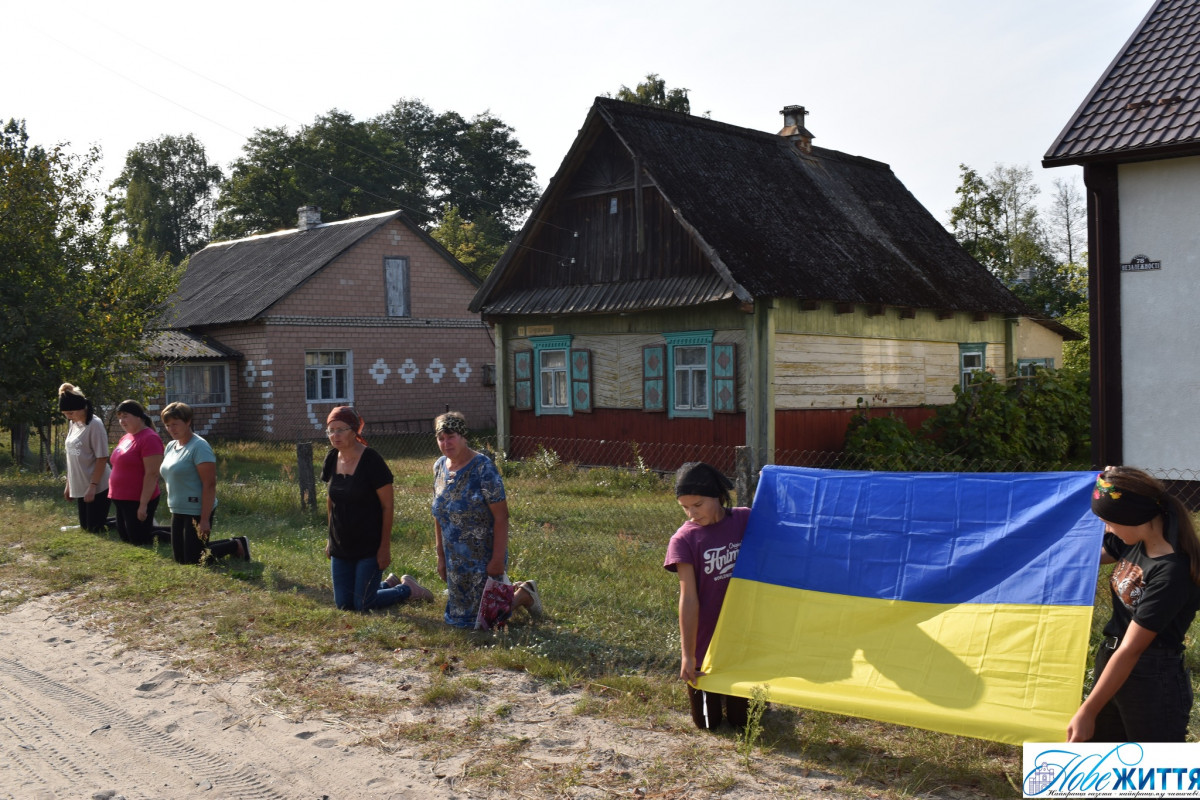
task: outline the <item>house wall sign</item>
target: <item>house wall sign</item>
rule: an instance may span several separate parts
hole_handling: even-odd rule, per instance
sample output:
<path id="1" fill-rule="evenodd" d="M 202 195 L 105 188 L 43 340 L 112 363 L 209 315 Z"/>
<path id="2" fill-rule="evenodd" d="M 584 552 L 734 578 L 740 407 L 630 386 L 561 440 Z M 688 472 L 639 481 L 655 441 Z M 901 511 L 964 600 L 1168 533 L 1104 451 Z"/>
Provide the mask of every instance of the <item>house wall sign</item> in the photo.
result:
<path id="1" fill-rule="evenodd" d="M 1121 272 L 1137 272 L 1155 270 L 1161 270 L 1161 261 L 1151 261 L 1146 255 L 1138 254 L 1128 263 L 1121 263 Z"/>

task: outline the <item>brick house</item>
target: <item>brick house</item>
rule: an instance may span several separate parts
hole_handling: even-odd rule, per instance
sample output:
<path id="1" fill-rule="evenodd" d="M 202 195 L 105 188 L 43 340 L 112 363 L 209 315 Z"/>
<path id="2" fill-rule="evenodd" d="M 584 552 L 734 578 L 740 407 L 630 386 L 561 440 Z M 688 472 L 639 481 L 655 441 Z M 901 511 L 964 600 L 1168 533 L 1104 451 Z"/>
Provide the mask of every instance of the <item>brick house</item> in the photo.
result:
<path id="1" fill-rule="evenodd" d="M 1200 0 L 1157 0 L 1062 130 L 1043 158 L 1043 167 L 1082 165 L 1087 196 L 1093 464 L 1133 464 L 1191 480 L 1200 477 L 1200 420 L 1192 404 L 1200 389 L 1200 366 L 1194 353 L 1200 326 L 1195 300 L 1200 270 L 1200 18 Z"/>
<path id="2" fill-rule="evenodd" d="M 324 224 L 316 207 L 300 208 L 298 229 L 212 244 L 192 256 L 155 345 L 165 371 L 166 401 L 182 400 L 195 407 L 198 434 L 251 438 L 290 439 L 320 435 L 328 410 L 337 405 L 354 405 L 374 432 L 428 430 L 433 417 L 450 407 L 463 411 L 476 427 L 494 425 L 493 346 L 485 325 L 467 307 L 480 281 L 401 211 L 389 212 Z"/>
<path id="3" fill-rule="evenodd" d="M 598 97 L 562 165 L 519 235 L 470 304 L 494 327 L 498 353 L 497 432 L 516 455 L 537 436 L 615 444 L 630 442 L 663 444 L 655 467 L 676 467 L 682 446 L 752 447 L 757 464 L 777 462 L 780 451 L 838 451 L 860 399 L 915 424 L 932 413 L 926 405 L 952 403 L 954 387 L 982 368 L 1004 375 L 1037 365 L 1061 366 L 1063 337 L 1075 334 L 1051 320 L 1034 321 L 1022 303 L 962 248 L 883 163 L 814 146 L 802 106 L 786 107 L 784 128 L 777 134 Z"/>

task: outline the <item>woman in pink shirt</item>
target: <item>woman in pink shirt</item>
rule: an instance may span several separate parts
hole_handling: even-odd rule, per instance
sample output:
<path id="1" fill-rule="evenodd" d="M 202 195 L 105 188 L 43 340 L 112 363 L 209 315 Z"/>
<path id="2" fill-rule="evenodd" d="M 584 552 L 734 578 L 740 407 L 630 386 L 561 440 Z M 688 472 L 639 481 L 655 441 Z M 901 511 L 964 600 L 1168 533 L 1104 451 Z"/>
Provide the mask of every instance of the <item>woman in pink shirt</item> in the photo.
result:
<path id="1" fill-rule="evenodd" d="M 154 518 L 159 499 L 159 471 L 164 455 L 164 446 L 144 408 L 137 401 L 127 400 L 117 406 L 117 418 L 122 429 L 126 432 L 110 455 L 111 474 L 109 481 L 109 496 L 116 508 L 117 530 L 121 540 L 135 544 L 148 544 L 158 537 L 169 539 L 169 531 L 155 527 Z"/>

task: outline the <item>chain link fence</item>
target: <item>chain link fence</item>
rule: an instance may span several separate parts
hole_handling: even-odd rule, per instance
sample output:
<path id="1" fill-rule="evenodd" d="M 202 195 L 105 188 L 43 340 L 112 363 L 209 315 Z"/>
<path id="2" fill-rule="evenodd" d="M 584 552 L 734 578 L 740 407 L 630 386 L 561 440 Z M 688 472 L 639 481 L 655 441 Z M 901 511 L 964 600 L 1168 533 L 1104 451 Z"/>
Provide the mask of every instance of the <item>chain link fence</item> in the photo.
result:
<path id="1" fill-rule="evenodd" d="M 472 435 L 472 445 L 489 455 L 505 473 L 550 476 L 556 471 L 622 470 L 635 475 L 658 475 L 664 482 L 683 462 L 707 461 L 751 491 L 755 483 L 753 475 L 738 474 L 754 470 L 747 451 L 738 456 L 745 448 L 694 443 L 641 442 L 528 436 L 510 437 L 502 450 L 494 433 Z M 774 450 L 767 463 L 830 469 L 900 472 L 998 472 L 1085 471 L 1097 468 L 1087 463 L 1041 464 L 1031 462 L 960 458 L 951 454 L 886 454 L 854 455 L 838 452 L 802 450 Z M 439 454 L 436 439 L 428 422 L 403 421 L 394 423 L 372 423 L 366 432 L 370 445 L 389 460 L 429 462 L 419 468 L 427 472 Z M 28 433 L 26 468 L 37 468 L 58 477 L 64 471 L 66 424 L 58 423 Z M 1162 480 L 1191 510 L 1200 511 L 1200 469 L 1138 465 Z M 325 437 L 315 436 L 292 442 L 254 442 L 256 448 L 293 451 L 306 442 L 310 447 L 316 475 L 329 445 Z M 219 455 L 224 439 L 208 437 Z"/>

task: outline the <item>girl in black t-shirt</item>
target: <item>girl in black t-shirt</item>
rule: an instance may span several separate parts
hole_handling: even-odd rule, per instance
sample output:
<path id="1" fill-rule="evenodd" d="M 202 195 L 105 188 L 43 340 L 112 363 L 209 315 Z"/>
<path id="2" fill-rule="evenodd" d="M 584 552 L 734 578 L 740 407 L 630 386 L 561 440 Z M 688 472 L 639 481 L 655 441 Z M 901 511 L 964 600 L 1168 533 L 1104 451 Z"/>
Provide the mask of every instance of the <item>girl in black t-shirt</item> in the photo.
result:
<path id="1" fill-rule="evenodd" d="M 1136 742 L 1184 742 L 1193 698 L 1190 675 L 1183 662 L 1184 638 L 1200 604 L 1200 545 L 1187 509 L 1158 480 L 1143 471 L 1127 467 L 1109 467 L 1099 475 L 1093 493 L 1092 510 L 1106 525 L 1100 563 L 1116 563 L 1110 582 L 1113 612 L 1095 660 L 1093 688 L 1068 725 L 1067 741 Z"/>
<path id="2" fill-rule="evenodd" d="M 368 446 L 362 435 L 364 423 L 360 416 L 347 405 L 333 408 L 328 417 L 326 433 L 332 446 L 324 461 L 321 479 L 328 484 L 327 505 L 329 532 L 326 554 L 330 559 L 335 604 L 339 609 L 362 611 L 385 607 L 407 600 L 433 600 L 433 594 L 408 574 L 397 580 L 393 574 L 382 580 L 382 573 L 391 559 L 391 532 L 394 510 L 393 476 L 382 456 Z"/>

